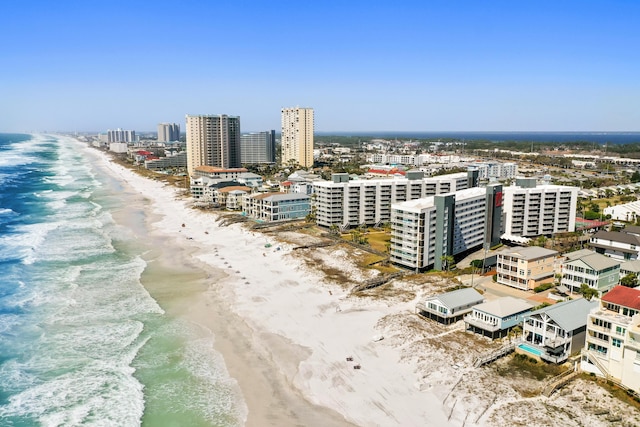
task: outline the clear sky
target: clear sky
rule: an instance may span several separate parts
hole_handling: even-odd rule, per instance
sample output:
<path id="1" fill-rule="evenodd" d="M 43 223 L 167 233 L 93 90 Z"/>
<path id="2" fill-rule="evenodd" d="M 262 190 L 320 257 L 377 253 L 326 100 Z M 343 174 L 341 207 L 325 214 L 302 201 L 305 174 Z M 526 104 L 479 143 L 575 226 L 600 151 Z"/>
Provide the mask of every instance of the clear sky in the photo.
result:
<path id="1" fill-rule="evenodd" d="M 0 131 L 66 130 L 99 131 L 114 129 L 155 130 L 158 122 L 178 122 L 184 130 L 184 114 L 225 114 L 241 116 L 242 131 L 279 130 L 281 107 L 313 106 L 317 131 L 640 131 L 640 1 L 540 0 L 536 1 L 456 0 L 388 1 L 242 1 L 33 0 L 26 2 L 0 1 Z"/>

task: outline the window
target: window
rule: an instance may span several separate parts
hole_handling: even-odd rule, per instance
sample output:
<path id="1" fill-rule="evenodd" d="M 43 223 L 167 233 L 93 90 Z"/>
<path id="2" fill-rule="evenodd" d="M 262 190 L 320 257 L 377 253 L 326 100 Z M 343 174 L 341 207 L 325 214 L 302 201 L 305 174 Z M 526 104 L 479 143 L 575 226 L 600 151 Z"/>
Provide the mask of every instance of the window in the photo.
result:
<path id="1" fill-rule="evenodd" d="M 620 348 L 621 346 L 621 340 L 616 338 L 613 338 L 612 341 L 612 346 Z"/>

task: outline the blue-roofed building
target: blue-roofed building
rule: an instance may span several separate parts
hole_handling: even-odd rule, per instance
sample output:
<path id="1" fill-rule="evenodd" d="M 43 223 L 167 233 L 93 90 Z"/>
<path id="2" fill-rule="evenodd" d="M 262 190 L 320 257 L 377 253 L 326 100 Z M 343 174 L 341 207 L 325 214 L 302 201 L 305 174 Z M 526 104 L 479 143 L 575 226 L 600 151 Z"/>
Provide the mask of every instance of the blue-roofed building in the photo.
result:
<path id="1" fill-rule="evenodd" d="M 554 363 L 564 363 L 570 355 L 577 353 L 584 347 L 586 332 L 587 318 L 591 310 L 599 305 L 596 301 L 590 301 L 581 298 L 552 305 L 530 313 L 524 318 L 523 329 L 523 344 L 518 347 L 516 351 L 536 356 L 543 360 Z"/>
<path id="2" fill-rule="evenodd" d="M 453 291 L 429 297 L 416 305 L 416 312 L 426 317 L 448 325 L 462 319 L 466 314 L 470 313 L 473 307 L 484 302 L 484 297 L 473 288 L 464 288 Z"/>

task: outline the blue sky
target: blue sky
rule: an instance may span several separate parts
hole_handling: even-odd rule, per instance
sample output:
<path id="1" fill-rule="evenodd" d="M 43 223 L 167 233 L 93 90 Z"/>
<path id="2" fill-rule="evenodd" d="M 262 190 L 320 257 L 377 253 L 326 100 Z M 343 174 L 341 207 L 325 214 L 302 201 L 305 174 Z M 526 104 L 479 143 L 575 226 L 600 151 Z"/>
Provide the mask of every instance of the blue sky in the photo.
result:
<path id="1" fill-rule="evenodd" d="M 154 130 L 160 121 L 183 123 L 185 114 L 227 114 L 240 116 L 243 131 L 279 129 L 281 107 L 313 106 L 317 131 L 640 131 L 640 1 L 401 1 L 194 1 L 62 1 L 37 0 L 28 2 L 1 2 L 0 16 L 0 131 L 66 130 L 101 131 L 111 128 Z"/>

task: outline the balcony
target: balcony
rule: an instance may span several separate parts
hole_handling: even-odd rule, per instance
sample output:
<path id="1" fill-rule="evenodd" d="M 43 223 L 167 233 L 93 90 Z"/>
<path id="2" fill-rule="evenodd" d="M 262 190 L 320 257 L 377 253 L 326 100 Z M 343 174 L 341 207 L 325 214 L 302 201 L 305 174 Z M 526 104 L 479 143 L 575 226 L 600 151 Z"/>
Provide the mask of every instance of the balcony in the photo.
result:
<path id="1" fill-rule="evenodd" d="M 561 337 L 555 336 L 557 337 L 546 338 L 544 341 L 544 346 L 548 348 L 557 348 L 562 346 L 570 342 L 570 338 L 568 337 Z"/>
<path id="2" fill-rule="evenodd" d="M 490 332 L 496 332 L 502 329 L 496 324 L 491 324 L 478 319 L 470 314 L 464 317 L 464 321 L 470 325 L 483 330 Z"/>
<path id="3" fill-rule="evenodd" d="M 548 362 L 557 364 L 564 363 L 568 358 L 568 354 L 564 353 L 559 355 L 551 355 L 545 352 L 540 353 L 540 358 Z"/>

